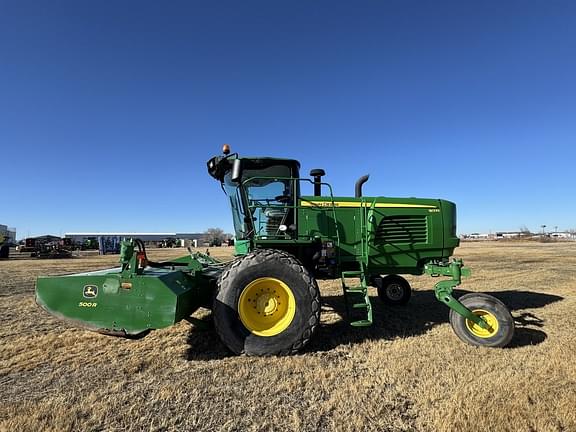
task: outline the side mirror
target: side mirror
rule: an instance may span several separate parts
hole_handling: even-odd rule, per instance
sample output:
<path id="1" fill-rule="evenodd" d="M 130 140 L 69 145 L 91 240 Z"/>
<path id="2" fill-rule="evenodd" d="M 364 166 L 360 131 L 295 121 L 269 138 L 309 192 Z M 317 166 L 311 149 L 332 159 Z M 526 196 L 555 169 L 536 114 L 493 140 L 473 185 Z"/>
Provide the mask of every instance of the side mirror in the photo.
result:
<path id="1" fill-rule="evenodd" d="M 215 179 L 220 180 L 218 170 L 218 157 L 212 157 L 207 163 L 207 167 L 209 175 L 210 175 L 215 178 Z"/>
<path id="2" fill-rule="evenodd" d="M 241 182 L 242 172 L 242 164 L 241 159 L 234 159 L 231 174 L 231 181 L 237 183 Z"/>

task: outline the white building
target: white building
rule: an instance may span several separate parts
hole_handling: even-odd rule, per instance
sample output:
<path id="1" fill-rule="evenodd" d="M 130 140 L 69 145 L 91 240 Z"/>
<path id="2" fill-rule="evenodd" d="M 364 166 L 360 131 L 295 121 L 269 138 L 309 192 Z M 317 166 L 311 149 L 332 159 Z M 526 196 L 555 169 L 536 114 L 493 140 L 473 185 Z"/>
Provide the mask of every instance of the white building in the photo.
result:
<path id="1" fill-rule="evenodd" d="M 465 239 L 484 240 L 488 240 L 490 237 L 490 235 L 485 233 L 472 233 L 470 234 L 466 234 L 462 236 Z"/>
<path id="2" fill-rule="evenodd" d="M 518 238 L 523 236 L 523 233 L 519 231 L 514 231 L 512 232 L 497 232 L 496 235 L 496 239 L 509 239 Z"/>
<path id="3" fill-rule="evenodd" d="M 552 232 L 549 234 L 551 238 L 564 239 L 576 240 L 576 233 L 566 232 Z"/>

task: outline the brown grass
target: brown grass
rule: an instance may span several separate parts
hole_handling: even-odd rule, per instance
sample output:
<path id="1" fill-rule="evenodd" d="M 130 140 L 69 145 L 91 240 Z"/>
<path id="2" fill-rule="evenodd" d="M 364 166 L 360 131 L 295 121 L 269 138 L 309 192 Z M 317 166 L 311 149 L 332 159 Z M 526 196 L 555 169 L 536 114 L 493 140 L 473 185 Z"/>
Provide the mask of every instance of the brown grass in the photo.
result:
<path id="1" fill-rule="evenodd" d="M 0 262 L 0 431 L 135 430 L 223 430 L 227 431 L 286 430 L 478 431 L 576 431 L 576 331 L 576 243 L 467 243 L 456 251 L 475 272 L 461 287 L 466 290 L 491 292 L 511 306 L 519 327 L 510 349 L 475 348 L 461 343 L 451 331 L 447 308 L 436 302 L 431 289 L 435 280 L 426 277 L 410 278 L 416 291 L 408 307 L 387 310 L 374 298 L 376 322 L 370 329 L 352 329 L 341 320 L 343 302 L 337 282 L 320 282 L 323 298 L 322 326 L 306 352 L 289 358 L 230 357 L 212 330 L 202 330 L 183 322 L 171 328 L 156 331 L 140 341 L 103 336 L 66 325 L 37 308 L 33 298 L 34 281 L 37 275 L 80 271 L 110 266 L 118 257 L 92 257 L 67 260 L 25 260 Z M 154 251 L 165 258 L 179 251 Z"/>

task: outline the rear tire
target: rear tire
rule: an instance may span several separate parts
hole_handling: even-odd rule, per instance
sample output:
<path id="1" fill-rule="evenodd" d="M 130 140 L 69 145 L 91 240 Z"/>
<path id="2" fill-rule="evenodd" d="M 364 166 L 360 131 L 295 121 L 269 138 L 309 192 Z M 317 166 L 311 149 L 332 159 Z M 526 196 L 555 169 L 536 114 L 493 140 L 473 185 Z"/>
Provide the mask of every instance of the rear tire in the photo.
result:
<path id="1" fill-rule="evenodd" d="M 487 330 L 483 329 L 471 321 L 463 317 L 453 310 L 450 310 L 450 322 L 453 329 L 456 334 L 462 341 L 475 346 L 498 347 L 504 347 L 510 342 L 514 334 L 514 320 L 505 304 L 496 298 L 487 294 L 470 293 L 462 296 L 458 300 L 475 314 L 481 316 L 492 326 L 492 330 Z"/>
<path id="2" fill-rule="evenodd" d="M 407 280 L 398 275 L 389 275 L 383 278 L 379 277 L 374 278 L 380 300 L 387 305 L 396 306 L 405 305 L 409 300 L 411 296 L 411 287 Z"/>
<path id="3" fill-rule="evenodd" d="M 320 311 L 319 289 L 315 280 L 295 257 L 283 251 L 268 249 L 261 249 L 252 252 L 232 262 L 222 273 L 218 281 L 217 291 L 213 306 L 214 322 L 216 331 L 225 345 L 234 353 L 260 356 L 292 354 L 303 348 L 309 341 L 319 323 Z"/>

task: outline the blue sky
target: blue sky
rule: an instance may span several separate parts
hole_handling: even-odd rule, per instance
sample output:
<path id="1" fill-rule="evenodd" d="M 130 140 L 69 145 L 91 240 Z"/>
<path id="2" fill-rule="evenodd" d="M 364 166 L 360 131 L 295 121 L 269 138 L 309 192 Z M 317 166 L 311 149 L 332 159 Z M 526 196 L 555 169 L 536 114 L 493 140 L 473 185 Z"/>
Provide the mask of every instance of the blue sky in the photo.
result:
<path id="1" fill-rule="evenodd" d="M 576 3 L 569 1 L 354 1 L 253 2 L 41 1 L 0 1 L 0 148 L 2 156 L 0 222 L 18 228 L 18 236 L 74 231 L 126 231 L 197 232 L 216 225 L 231 231 L 231 215 L 218 184 L 207 175 L 204 163 L 227 142 L 240 154 L 291 157 L 301 160 L 304 175 L 317 166 L 325 169 L 337 195 L 351 195 L 356 177 L 370 172 L 364 195 L 439 197 L 458 203 L 460 233 L 518 229 L 523 224 L 536 231 L 541 224 L 576 229 L 574 189 L 576 182 Z"/>

